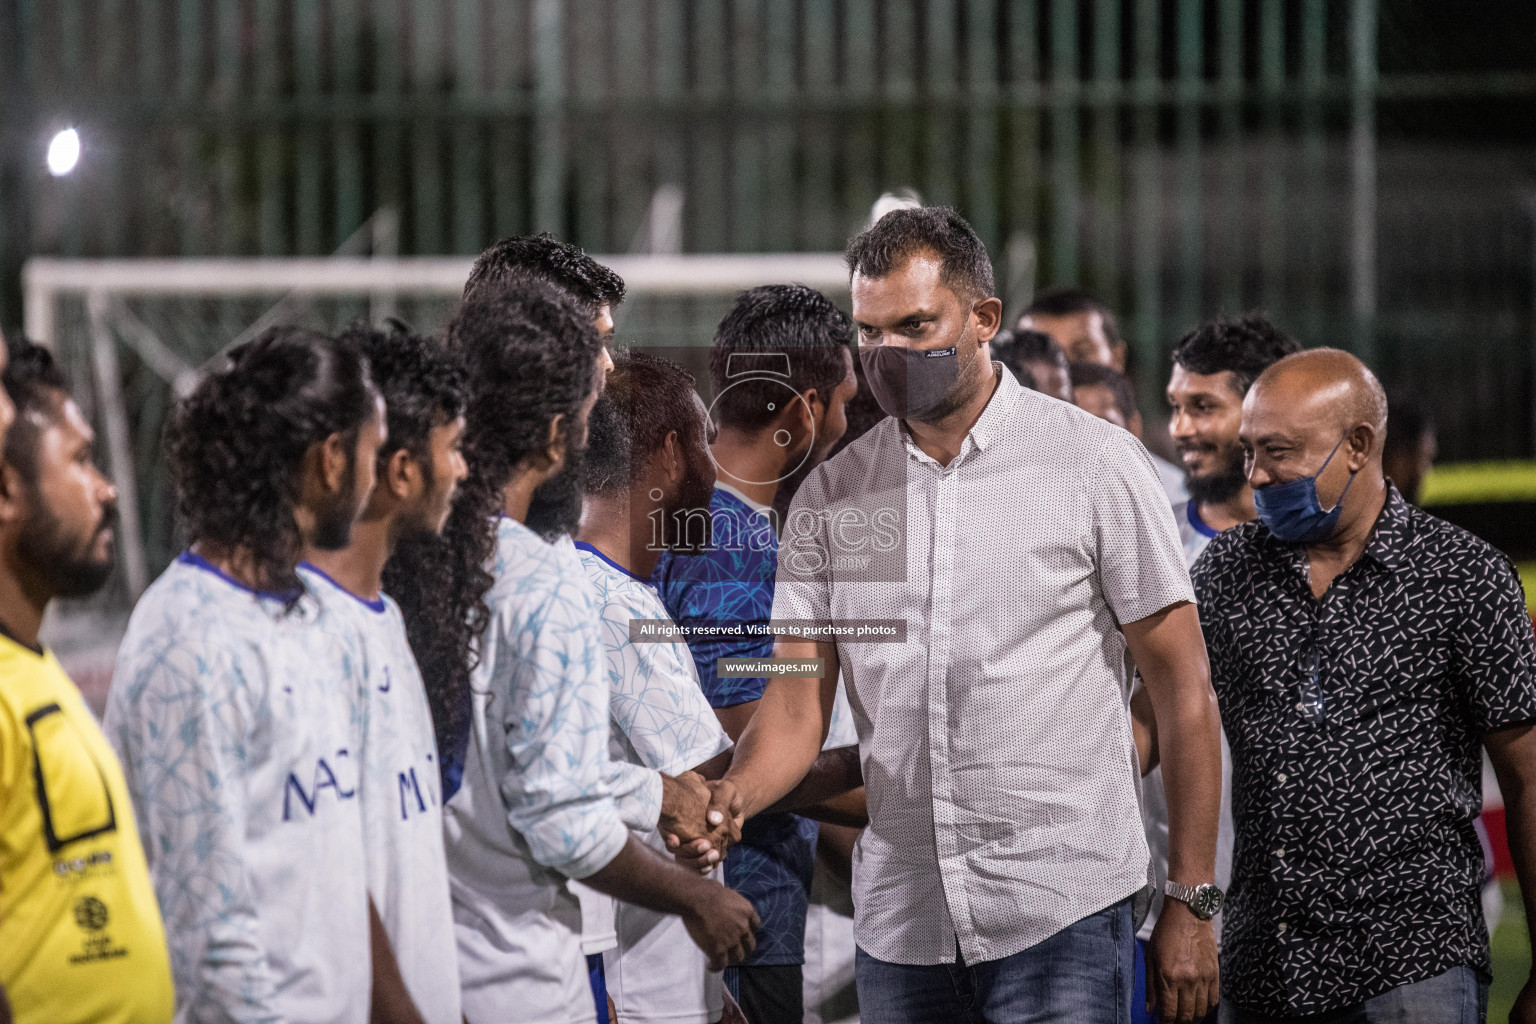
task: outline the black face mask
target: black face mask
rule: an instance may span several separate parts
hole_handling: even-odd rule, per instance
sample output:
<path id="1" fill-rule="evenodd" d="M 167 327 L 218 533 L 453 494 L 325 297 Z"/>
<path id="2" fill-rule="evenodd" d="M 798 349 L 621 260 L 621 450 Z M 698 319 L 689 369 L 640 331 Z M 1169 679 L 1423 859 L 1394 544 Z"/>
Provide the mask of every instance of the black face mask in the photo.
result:
<path id="1" fill-rule="evenodd" d="M 882 345 L 859 348 L 859 356 L 871 391 L 882 410 L 891 416 L 922 422 L 943 404 L 961 374 L 957 346 L 934 350 L 922 350 Z"/>
<path id="2" fill-rule="evenodd" d="M 885 345 L 859 348 L 859 356 L 870 390 L 880 407 L 887 415 L 920 422 L 933 422 L 949 414 L 958 406 L 951 399 L 956 385 L 966 368 L 958 354 L 960 343 L 967 340 L 971 324 L 967 322 L 954 345 L 944 348 L 927 350 L 903 348 Z"/>

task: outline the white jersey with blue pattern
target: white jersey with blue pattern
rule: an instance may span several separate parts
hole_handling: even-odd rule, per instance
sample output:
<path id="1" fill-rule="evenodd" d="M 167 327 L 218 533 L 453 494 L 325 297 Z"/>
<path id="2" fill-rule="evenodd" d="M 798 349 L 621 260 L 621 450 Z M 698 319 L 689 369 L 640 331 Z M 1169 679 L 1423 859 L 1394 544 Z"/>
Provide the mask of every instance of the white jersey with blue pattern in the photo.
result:
<path id="1" fill-rule="evenodd" d="M 572 550 L 547 543 L 516 520 L 500 518 L 491 589 L 486 596 L 492 619 L 480 638 L 479 661 L 472 675 L 473 716 L 462 786 L 445 808 L 445 829 L 465 1016 L 474 1021 L 526 1020 L 588 1024 L 596 1018 L 580 941 L 581 919 L 578 901 L 565 885 L 567 878 L 584 878 L 608 865 L 630 839 L 604 777 L 608 752 L 608 690 L 590 588 Z"/>
<path id="2" fill-rule="evenodd" d="M 579 544 L 581 560 L 597 600 L 602 648 L 610 690 L 610 757 L 630 769 L 659 780 L 658 772 L 675 777 L 731 749 L 732 743 L 702 692 L 691 653 L 686 642 L 632 643 L 630 624 L 635 619 L 670 620 L 658 594 L 649 583 L 634 576 L 589 545 Z M 707 970 L 706 958 L 690 938 L 680 918 L 618 902 L 614 919 L 618 947 L 605 952 L 607 986 L 622 1021 L 706 1024 L 720 1019 L 724 999 L 721 975 Z M 648 828 L 636 829 L 638 836 L 661 852 L 666 851 L 653 820 Z"/>
<path id="3" fill-rule="evenodd" d="M 380 916 L 407 990 L 427 1024 L 461 1024 L 461 1012 L 455 939 L 443 835 L 441 785 L 434 728 L 422 678 L 410 646 L 399 607 L 386 596 L 370 601 L 350 592 L 318 568 L 303 563 L 299 573 L 331 622 L 347 631 L 360 656 L 354 663 L 367 712 L 361 751 L 361 779 L 369 892 Z"/>
<path id="4" fill-rule="evenodd" d="M 290 613 L 279 599 L 254 593 L 190 552 L 171 565 L 138 601 L 120 648 L 104 725 L 123 763 L 165 923 L 177 996 L 177 1022 L 364 1022 L 368 1019 L 370 986 L 369 934 L 359 764 L 363 709 L 352 666 L 358 653 L 327 623 L 325 613 L 308 596 Z"/>

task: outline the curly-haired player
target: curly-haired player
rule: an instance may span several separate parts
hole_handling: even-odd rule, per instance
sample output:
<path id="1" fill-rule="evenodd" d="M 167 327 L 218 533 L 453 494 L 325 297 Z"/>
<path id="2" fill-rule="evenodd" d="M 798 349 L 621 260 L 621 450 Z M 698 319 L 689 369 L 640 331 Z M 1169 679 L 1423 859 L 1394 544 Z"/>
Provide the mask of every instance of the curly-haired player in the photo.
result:
<path id="1" fill-rule="evenodd" d="M 603 377 L 615 367 L 610 349 L 615 331 L 613 311 L 625 297 L 625 283 L 615 272 L 592 259 L 580 248 L 545 234 L 508 237 L 493 244 L 476 259 L 464 291 L 464 301 L 489 297 L 525 281 L 555 286 L 596 329 L 603 347 L 599 358 Z M 535 492 L 526 522 L 530 529 L 547 537 L 573 532 L 582 512 L 581 469 L 574 456 L 560 473 L 555 474 Z"/>
<path id="2" fill-rule="evenodd" d="M 568 294 L 578 309 L 591 319 L 605 345 L 614 333 L 613 309 L 625 298 L 625 283 L 614 271 L 598 263 L 577 246 L 559 241 L 545 234 L 508 237 L 495 243 L 477 257 L 463 294 L 465 302 L 486 297 L 530 278 L 554 284 Z"/>
<path id="3" fill-rule="evenodd" d="M 322 1020 L 363 1024 L 370 1008 L 370 933 L 358 757 L 362 711 L 344 665 L 358 656 L 305 591 L 295 569 L 303 547 L 334 548 L 348 544 L 352 523 L 372 490 L 377 453 L 385 434 L 384 409 L 362 352 L 352 343 L 296 328 L 278 328 L 232 350 L 174 411 L 168 443 L 178 511 L 191 545 L 145 593 L 132 614 L 114 674 L 104 726 L 124 764 L 168 938 L 180 1020 Z"/>
<path id="4" fill-rule="evenodd" d="M 373 971 L 375 1007 L 414 1013 L 429 1022 L 461 1020 L 457 964 L 443 839 L 439 767 L 432 718 L 399 607 L 380 589 L 385 562 L 398 541 L 415 537 L 435 538 L 443 526 L 465 469 L 459 446 L 464 427 L 465 382 L 458 364 L 437 340 L 417 336 L 395 321 L 386 331 L 355 327 L 342 335 L 362 348 L 387 406 L 388 438 L 377 456 L 375 489 L 352 531 L 352 543 L 337 551 L 309 547 L 300 573 L 324 611 L 349 630 L 362 656 L 351 666 L 367 710 L 361 759 L 363 813 L 367 840 L 369 893 L 377 913 Z"/>
<path id="5" fill-rule="evenodd" d="M 598 395 L 600 340 L 591 320 L 551 285 L 528 281 L 465 304 L 449 331 L 448 343 L 464 364 L 470 384 L 463 449 L 469 472 L 450 515 L 442 555 L 455 565 L 453 585 L 445 594 L 419 594 L 415 606 L 471 624 L 474 660 L 458 667 L 446 693 L 439 678 L 434 708 L 471 700 L 470 728 L 460 787 L 447 805 L 445 820 L 465 1015 L 487 1020 L 515 1006 L 521 1019 L 591 1022 L 594 1011 L 581 944 L 581 909 L 565 880 L 578 877 L 600 892 L 683 918 L 690 935 L 718 968 L 750 948 L 756 917 L 741 897 L 677 865 L 630 835 L 627 824 L 655 826 L 660 787 L 627 795 L 622 809 L 604 779 L 608 763 L 608 696 L 591 590 L 571 548 L 550 543 L 525 525 L 534 491 L 586 444 L 587 419 Z M 420 652 L 429 678 L 445 652 Z"/>

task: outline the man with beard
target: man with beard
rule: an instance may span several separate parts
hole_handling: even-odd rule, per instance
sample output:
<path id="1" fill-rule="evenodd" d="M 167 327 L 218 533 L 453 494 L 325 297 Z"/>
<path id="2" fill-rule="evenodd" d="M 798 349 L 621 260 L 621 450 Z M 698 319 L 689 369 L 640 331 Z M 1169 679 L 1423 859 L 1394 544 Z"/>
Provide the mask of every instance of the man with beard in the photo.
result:
<path id="1" fill-rule="evenodd" d="M 1186 562 L 1190 567 L 1216 534 L 1255 517 L 1252 493 L 1245 476 L 1243 451 L 1239 437 L 1243 399 L 1255 379 L 1269 366 L 1301 346 L 1263 317 L 1251 315 L 1235 319 L 1213 318 L 1184 337 L 1175 349 L 1167 396 L 1172 413 L 1169 430 L 1183 465 L 1190 498 L 1173 507 Z M 1148 944 L 1163 906 L 1162 884 L 1167 880 L 1169 819 L 1161 767 L 1153 766 L 1143 780 L 1142 812 L 1156 883 L 1150 911 L 1137 936 L 1137 971 L 1132 1020 L 1152 1020 L 1147 1011 L 1145 961 Z M 1231 756 L 1224 732 L 1222 739 L 1222 800 L 1217 839 L 1215 883 L 1225 891 L 1230 881 L 1234 837 L 1230 794 Z M 1221 920 L 1214 922 L 1219 941 Z"/>
<path id="2" fill-rule="evenodd" d="M 490 295 L 528 279 L 549 283 L 561 290 L 584 316 L 590 317 L 603 346 L 599 357 L 602 373 L 598 386 L 614 366 L 611 349 L 615 328 L 613 312 L 625 296 L 625 283 L 616 273 L 596 262 L 578 246 L 556 240 L 546 232 L 538 235 L 508 237 L 497 242 L 477 257 L 462 295 L 465 301 Z M 582 474 L 574 458 L 536 492 L 526 521 L 529 528 L 547 539 L 572 533 L 582 514 Z"/>
<path id="3" fill-rule="evenodd" d="M 767 679 L 721 677 L 717 664 L 722 657 L 765 658 L 773 653 L 773 637 L 765 631 L 771 612 L 778 551 L 777 522 L 771 511 L 780 489 L 793 486 L 820 463 L 846 430 L 846 405 L 858 390 L 849 341 L 851 321 L 822 294 L 801 285 L 769 285 L 744 292 L 716 330 L 710 362 L 718 433 L 711 450 L 720 473 L 710 503 L 713 538 L 708 552 L 664 555 L 653 577 L 671 617 L 691 630 L 689 641 L 704 694 L 732 739 L 740 735 L 756 710 Z M 756 952 L 742 965 L 726 972 L 726 984 L 752 1024 L 801 1021 L 805 925 L 818 825 L 808 818 L 780 812 L 762 815 L 744 825 L 741 841 L 725 860 L 725 882 L 752 901 L 763 921 Z M 711 626 L 750 631 L 716 638 L 706 635 Z"/>
<path id="4" fill-rule="evenodd" d="M 583 316 L 590 318 L 601 342 L 599 392 L 614 364 L 610 349 L 615 330 L 613 311 L 625 296 L 625 284 L 617 274 L 593 260 L 580 247 L 556 240 L 548 232 L 537 235 L 513 236 L 496 242 L 477 257 L 463 292 L 464 301 L 483 299 L 530 281 L 542 282 L 561 291 Z M 581 518 L 583 505 L 581 451 L 568 451 L 564 466 L 533 493 L 526 520 L 529 530 L 569 550 L 572 536 Z M 603 973 L 603 954 L 618 943 L 613 930 L 612 901 L 573 881 L 572 887 L 582 902 L 584 920 L 582 943 L 589 967 L 590 981 L 600 1024 L 606 1024 L 609 1005 Z M 445 795 L 451 797 L 457 786 L 466 736 L 449 736 L 443 763 Z"/>
<path id="5" fill-rule="evenodd" d="M 1168 428 L 1183 469 L 1190 498 L 1174 509 L 1187 564 L 1192 564 L 1212 538 L 1224 530 L 1253 519 L 1257 515 L 1245 473 L 1243 450 L 1239 438 L 1243 400 L 1250 386 L 1265 369 L 1283 357 L 1300 350 L 1301 346 L 1262 316 L 1250 315 L 1233 319 L 1213 318 L 1184 337 L 1173 352 L 1173 366 L 1166 393 L 1172 413 Z"/>
<path id="6" fill-rule="evenodd" d="M 455 362 L 437 341 L 413 335 L 396 321 L 387 331 L 356 327 L 342 336 L 362 350 L 387 408 L 387 442 L 378 450 L 375 487 L 345 549 L 327 550 L 309 545 L 300 575 L 335 628 L 344 629 L 359 658 L 351 666 L 356 684 L 365 695 L 366 720 L 360 754 L 361 792 L 368 858 L 368 887 L 373 908 L 375 1020 L 458 1024 L 461 1018 L 457 962 L 444 847 L 437 745 L 421 675 L 411 650 L 399 608 L 381 589 L 385 563 L 401 539 L 440 534 L 456 489 L 466 472 L 459 445 L 463 432 L 464 380 Z"/>
<path id="7" fill-rule="evenodd" d="M 750 950 L 756 918 L 743 898 L 661 856 L 629 832 L 654 827 L 660 815 L 661 785 L 640 784 L 619 792 L 608 770 L 609 697 L 591 588 L 572 548 L 551 544 L 525 524 L 535 491 L 586 446 L 588 417 L 599 392 L 601 343 L 590 319 L 549 284 L 527 281 L 466 303 L 448 330 L 447 344 L 464 366 L 469 384 L 463 447 L 468 470 L 445 527 L 440 559 L 450 562 L 446 576 L 406 560 L 397 575 L 431 582 L 411 606 L 471 635 L 472 642 L 418 650 L 436 715 L 468 698 L 472 711 L 462 784 L 446 806 L 445 825 L 465 1016 L 482 1024 L 527 1020 L 589 1024 L 596 1018 L 581 946 L 581 908 L 566 880 L 579 879 L 598 892 L 681 918 L 688 934 L 716 970 Z M 696 780 L 690 818 L 704 819 L 703 781 Z M 442 659 L 442 650 L 462 659 L 456 666 Z"/>
<path id="8" fill-rule="evenodd" d="M 1219 723 L 1192 592 L 1168 506 L 1146 451 L 1130 435 L 1072 406 L 1025 389 L 986 353 L 1003 313 L 986 251 L 968 224 L 950 208 L 890 212 L 847 247 L 854 316 L 867 380 L 889 417 L 808 478 L 786 523 L 772 618 L 810 623 L 779 638 L 774 656 L 813 660 L 817 673 L 771 680 L 711 801 L 711 811 L 746 818 L 780 800 L 816 762 L 841 669 L 857 725 L 870 813 L 853 868 L 860 1019 L 875 1024 L 983 1017 L 992 1021 L 1123 1022 L 1129 1009 L 1133 959 L 1132 898 L 1147 885 L 1148 850 L 1137 816 L 1137 771 L 1124 668 L 1129 653 L 1147 681 L 1163 746 L 1172 821 L 1170 903 L 1151 942 L 1156 998 L 1170 1021 L 1202 1018 L 1217 999 L 1216 952 L 1209 922 L 1222 900 L 1212 881 L 1220 784 Z M 900 642 L 851 642 L 823 627 L 860 620 L 904 621 Z"/>
<path id="9" fill-rule="evenodd" d="M 121 767 L 77 689 L 37 637 L 45 611 L 54 597 L 83 598 L 99 589 L 112 570 L 116 492 L 91 461 L 93 434 L 48 351 L 22 342 L 4 372 L 4 409 L 21 413 L 4 440 L 5 465 L 0 466 L 0 1018 L 56 1024 L 165 1024 L 172 1018 L 173 994 L 164 931 Z"/>
<path id="10" fill-rule="evenodd" d="M 374 484 L 376 457 L 386 431 L 384 407 L 357 345 L 296 327 L 272 328 L 220 358 L 173 411 L 167 443 L 178 517 L 191 546 L 143 593 L 119 650 L 104 726 L 122 759 L 167 931 L 180 1021 L 364 1022 L 370 1015 L 370 929 L 359 770 L 361 695 L 348 685 L 347 660 L 360 657 L 306 592 L 296 568 L 303 548 L 343 548 Z"/>
<path id="11" fill-rule="evenodd" d="M 665 360 L 639 353 L 620 356 L 593 414 L 585 471 L 587 513 L 575 547 L 597 598 L 600 635 L 609 683 L 612 767 L 640 780 L 614 788 L 661 787 L 661 822 L 670 828 L 677 815 L 677 777 L 691 771 L 712 779 L 724 773 L 731 742 L 705 700 L 685 641 L 664 637 L 636 638 L 633 623 L 647 623 L 655 630 L 673 625 L 649 579 L 662 550 L 705 540 L 701 529 L 689 538 L 690 527 L 705 523 L 715 475 L 709 452 L 709 419 L 688 372 Z M 607 988 L 622 1021 L 710 1024 L 721 1019 L 723 1004 L 720 974 L 708 972 L 705 957 L 688 939 L 680 919 L 634 905 L 620 903 L 612 920 L 618 947 L 605 953 Z M 656 850 L 666 849 L 655 823 L 636 833 Z"/>

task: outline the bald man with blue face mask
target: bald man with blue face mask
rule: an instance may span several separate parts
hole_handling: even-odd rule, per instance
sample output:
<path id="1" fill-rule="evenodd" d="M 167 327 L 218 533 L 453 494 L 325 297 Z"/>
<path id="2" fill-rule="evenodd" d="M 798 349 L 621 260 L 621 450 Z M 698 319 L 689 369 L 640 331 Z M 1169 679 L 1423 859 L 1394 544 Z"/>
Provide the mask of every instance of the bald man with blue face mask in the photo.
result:
<path id="1" fill-rule="evenodd" d="M 1245 398 L 1240 436 L 1259 519 L 1227 530 L 1213 540 L 1191 572 L 1234 766 L 1232 800 L 1237 840 L 1222 951 L 1222 1021 L 1264 1024 L 1300 1018 L 1347 1022 L 1414 1020 L 1428 1024 L 1477 1022 L 1485 1012 L 1490 960 L 1480 896 L 1484 860 L 1472 825 L 1481 810 L 1481 750 L 1488 750 L 1506 797 L 1510 839 L 1529 908 L 1536 847 L 1536 649 L 1518 578 L 1510 561 L 1487 543 L 1408 504 L 1382 473 L 1381 453 L 1389 411 L 1379 382 L 1358 359 L 1340 350 L 1316 349 L 1286 357 L 1261 374 Z M 1528 984 L 1511 1019 L 1536 1021 L 1536 998 Z"/>

